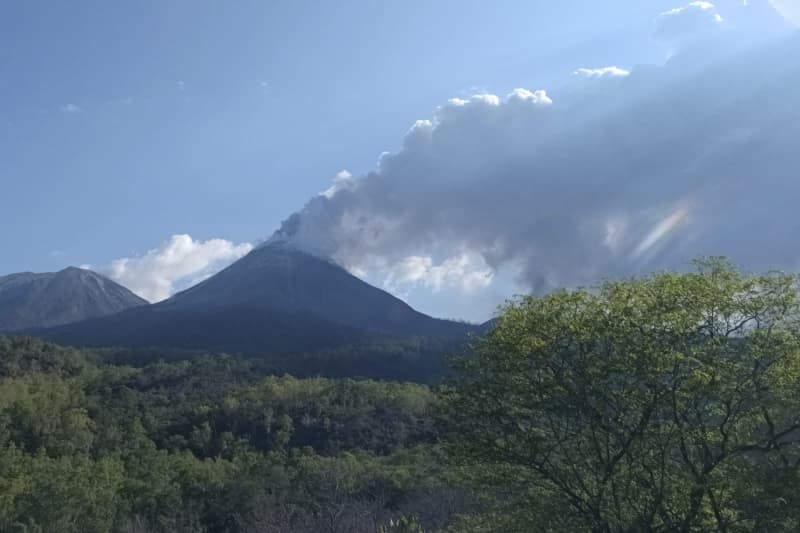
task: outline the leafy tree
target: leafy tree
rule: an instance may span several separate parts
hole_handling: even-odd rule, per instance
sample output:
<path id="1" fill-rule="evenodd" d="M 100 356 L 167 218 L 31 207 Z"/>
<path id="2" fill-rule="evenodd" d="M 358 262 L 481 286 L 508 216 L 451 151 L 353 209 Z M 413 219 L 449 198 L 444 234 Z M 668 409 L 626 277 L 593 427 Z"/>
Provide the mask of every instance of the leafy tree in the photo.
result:
<path id="1" fill-rule="evenodd" d="M 800 446 L 800 302 L 795 277 L 777 273 L 745 275 L 720 258 L 697 261 L 697 270 L 688 274 L 662 273 L 647 277 L 606 283 L 595 290 L 562 291 L 543 298 L 525 297 L 508 304 L 488 338 L 477 343 L 474 356 L 459 362 L 461 376 L 445 394 L 447 411 L 453 424 L 447 448 L 461 473 L 483 491 L 491 510 L 463 522 L 465 531 L 573 531 L 610 532 L 667 531 L 800 531 L 800 502 L 797 495 Z"/>
<path id="2" fill-rule="evenodd" d="M 0 378 L 20 376 L 33 372 L 58 375 L 67 377 L 77 375 L 87 367 L 87 357 L 82 353 L 74 349 L 61 347 L 35 338 L 27 337 L 8 337 L 0 335 Z"/>
<path id="3" fill-rule="evenodd" d="M 5 436 L 29 452 L 45 451 L 51 455 L 55 456 L 88 451 L 93 440 L 92 423 L 82 405 L 84 398 L 78 383 L 72 380 L 68 381 L 52 376 L 33 375 L 24 377 L 0 380 L 0 438 Z"/>
<path id="4" fill-rule="evenodd" d="M 95 461 L 83 455 L 68 456 L 51 458 L 41 454 L 34 456 L 26 455 L 11 445 L 0 451 L 0 531 L 79 533 L 102 533 L 113 530 L 118 514 L 120 501 L 119 490 L 123 476 L 122 467 L 118 461 L 108 458 Z"/>

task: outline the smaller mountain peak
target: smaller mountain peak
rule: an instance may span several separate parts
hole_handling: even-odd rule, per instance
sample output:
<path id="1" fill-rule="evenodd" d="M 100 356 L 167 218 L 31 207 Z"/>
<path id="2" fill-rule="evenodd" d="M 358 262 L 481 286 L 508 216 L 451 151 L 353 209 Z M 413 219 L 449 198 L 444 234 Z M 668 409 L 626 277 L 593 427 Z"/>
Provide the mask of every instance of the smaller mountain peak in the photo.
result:
<path id="1" fill-rule="evenodd" d="M 0 278 L 0 331 L 20 331 L 55 326 L 116 313 L 134 307 L 145 305 L 148 303 L 124 287 L 103 276 L 92 271 L 73 266 L 69 266 L 57 272 L 34 274 L 14 274 Z"/>

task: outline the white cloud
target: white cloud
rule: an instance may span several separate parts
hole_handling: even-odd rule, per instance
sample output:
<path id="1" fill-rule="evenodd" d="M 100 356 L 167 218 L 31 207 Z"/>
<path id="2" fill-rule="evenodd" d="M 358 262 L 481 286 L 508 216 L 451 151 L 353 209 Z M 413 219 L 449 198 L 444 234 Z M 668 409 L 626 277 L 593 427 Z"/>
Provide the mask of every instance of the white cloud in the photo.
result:
<path id="1" fill-rule="evenodd" d="M 77 105 L 73 103 L 69 103 L 64 105 L 59 109 L 63 112 L 72 114 L 75 113 L 79 113 L 83 112 L 83 109 Z"/>
<path id="2" fill-rule="evenodd" d="M 253 248 L 249 243 L 236 244 L 222 239 L 212 239 L 205 241 L 194 240 L 190 235 L 175 235 L 158 247 L 150 250 L 143 255 L 118 259 L 112 262 L 103 272 L 111 278 L 151 302 L 161 301 L 169 297 L 177 288 L 190 286 L 203 280 L 245 255 Z"/>
<path id="3" fill-rule="evenodd" d="M 661 13 L 661 17 L 668 16 L 676 16 L 693 10 L 706 11 L 716 10 L 716 7 L 714 3 L 707 1 L 693 1 L 685 6 L 674 8 Z"/>
<path id="4" fill-rule="evenodd" d="M 629 75 L 631 71 L 614 66 L 607 66 L 609 67 L 593 68 L 580 68 L 574 71 L 574 75 L 587 78 L 600 78 L 609 77 L 614 78 L 625 77 Z"/>
<path id="5" fill-rule="evenodd" d="M 710 31 L 718 29 L 724 21 L 715 4 L 707 1 L 694 1 L 684 6 L 675 8 L 661 13 L 657 19 L 656 38 L 676 46 L 682 46 L 705 35 Z"/>

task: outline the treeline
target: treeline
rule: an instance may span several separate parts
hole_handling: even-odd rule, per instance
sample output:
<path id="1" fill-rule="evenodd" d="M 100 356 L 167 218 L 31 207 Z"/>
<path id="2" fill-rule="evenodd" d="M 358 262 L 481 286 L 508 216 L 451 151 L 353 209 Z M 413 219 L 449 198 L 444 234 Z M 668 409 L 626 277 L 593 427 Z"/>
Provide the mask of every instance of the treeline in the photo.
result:
<path id="1" fill-rule="evenodd" d="M 321 376 L 334 379 L 345 378 L 386 380 L 421 383 L 437 386 L 452 375 L 451 357 L 463 353 L 469 346 L 472 338 L 424 337 L 398 338 L 389 337 L 361 338 L 354 343 L 324 347 L 307 351 L 254 350 L 230 353 L 252 371 L 260 375 L 277 375 L 288 374 L 298 377 L 314 377 Z M 141 366 L 149 362 L 166 361 L 173 362 L 197 359 L 208 352 L 203 350 L 153 347 L 114 347 L 91 349 L 91 356 L 97 361 L 121 365 Z"/>
<path id="2" fill-rule="evenodd" d="M 79 532 L 322 532 L 441 531 L 468 503 L 464 492 L 451 486 L 437 456 L 436 397 L 428 386 L 404 383 L 265 376 L 254 361 L 229 357 L 205 357 L 169 362 L 154 362 L 136 367 L 102 362 L 107 355 L 59 347 L 33 338 L 0 338 L 0 531 Z"/>

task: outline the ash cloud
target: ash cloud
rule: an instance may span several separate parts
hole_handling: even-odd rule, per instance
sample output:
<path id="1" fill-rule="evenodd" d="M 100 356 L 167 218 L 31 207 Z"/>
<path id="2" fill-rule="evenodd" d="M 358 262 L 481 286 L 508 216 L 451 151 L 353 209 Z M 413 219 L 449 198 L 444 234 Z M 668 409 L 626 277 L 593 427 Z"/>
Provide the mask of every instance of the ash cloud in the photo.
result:
<path id="1" fill-rule="evenodd" d="M 763 32 L 747 27 L 746 20 L 773 20 L 760 15 L 769 4 L 755 1 L 727 14 L 703 1 L 661 17 L 679 17 L 693 36 L 709 25 L 703 40 L 687 46 L 662 66 L 633 68 L 626 76 L 585 76 L 558 91 L 517 89 L 504 96 L 481 94 L 444 103 L 429 119 L 417 121 L 407 133 L 400 152 L 382 155 L 375 170 L 359 177 L 340 172 L 333 186 L 290 217 L 270 240 L 289 241 L 300 247 L 330 256 L 356 272 L 378 271 L 395 285 L 408 271 L 414 283 L 424 283 L 428 272 L 439 284 L 491 279 L 493 273 L 506 272 L 525 290 L 546 291 L 555 287 L 591 284 L 603 278 L 666 267 L 682 267 L 694 256 L 723 254 L 749 267 L 796 267 L 798 260 L 800 177 L 800 67 L 788 60 L 800 54 L 800 39 L 777 24 L 770 27 L 773 40 L 766 44 Z M 660 18 L 657 37 L 664 38 L 664 21 Z M 674 19 L 673 37 L 681 34 Z M 445 273 L 456 264 L 456 275 Z"/>

